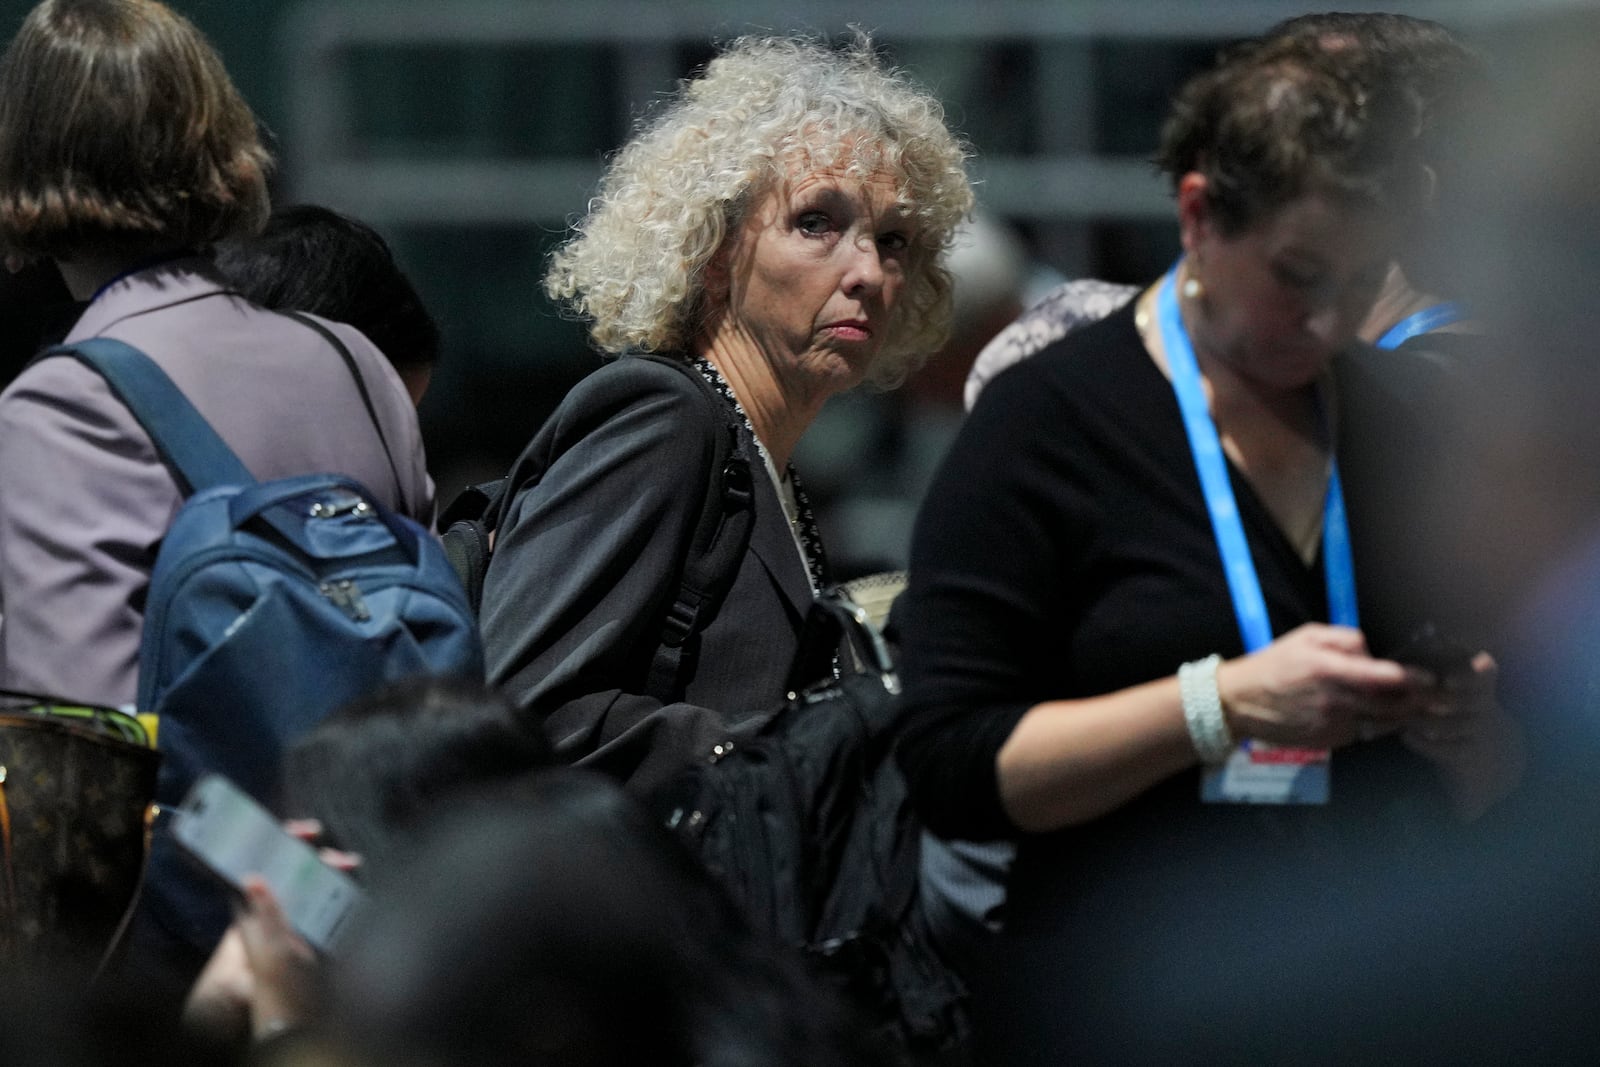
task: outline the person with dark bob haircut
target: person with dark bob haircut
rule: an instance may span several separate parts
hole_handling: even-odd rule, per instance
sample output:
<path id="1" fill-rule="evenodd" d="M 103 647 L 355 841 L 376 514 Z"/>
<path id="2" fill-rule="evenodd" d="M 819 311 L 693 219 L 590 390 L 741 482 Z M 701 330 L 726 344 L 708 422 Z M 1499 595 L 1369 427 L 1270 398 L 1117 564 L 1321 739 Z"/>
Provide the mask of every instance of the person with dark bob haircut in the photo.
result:
<path id="1" fill-rule="evenodd" d="M 308 312 L 356 327 L 384 353 L 395 367 L 414 402 L 421 404 L 439 354 L 439 330 L 381 234 L 361 221 L 315 204 L 275 209 L 260 234 L 232 237 L 217 246 L 216 267 L 233 289 L 267 308 Z"/>
<path id="2" fill-rule="evenodd" d="M 268 215 L 265 175 L 269 162 L 253 117 L 209 44 L 190 22 L 154 0 L 46 0 L 31 11 L 0 62 L 0 250 L 11 257 L 53 260 L 75 299 L 88 302 L 65 342 L 105 337 L 131 344 L 155 361 L 259 480 L 335 470 L 362 482 L 380 503 L 427 522 L 434 507 L 415 410 L 398 375 L 379 351 L 354 328 L 323 324 L 349 352 L 374 408 L 366 417 L 359 383 L 328 337 L 303 321 L 268 311 L 229 289 L 210 260 L 214 241 L 256 233 Z M 145 596 L 157 548 L 184 495 L 147 435 L 98 374 L 70 357 L 35 361 L 0 397 L 0 685 L 114 707 L 133 703 Z"/>
<path id="3" fill-rule="evenodd" d="M 928 828 L 949 839 L 1016 841 L 1004 931 L 979 947 L 969 969 L 979 1063 L 1241 1062 L 1295 1055 L 1338 1062 L 1383 1025 L 1351 1005 L 1391 1007 L 1412 991 L 1448 1001 L 1449 974 L 1433 972 L 1427 989 L 1403 988 L 1381 945 L 1361 942 L 1377 900 L 1412 873 L 1425 844 L 1450 838 L 1506 794 L 1520 769 L 1520 736 L 1494 698 L 1495 661 L 1481 651 L 1430 671 L 1403 650 L 1412 619 L 1365 584 L 1377 472 L 1347 463 L 1349 442 L 1376 435 L 1404 450 L 1408 426 L 1385 408 L 1337 403 L 1348 360 L 1380 355 L 1353 343 L 1392 262 L 1398 226 L 1423 197 L 1415 99 L 1368 66 L 1303 42 L 1284 41 L 1230 56 L 1182 88 L 1163 134 L 1160 161 L 1173 183 L 1182 259 L 1131 303 L 1001 374 L 984 389 L 937 477 L 914 535 L 908 587 L 897 606 L 905 690 L 899 759 Z"/>

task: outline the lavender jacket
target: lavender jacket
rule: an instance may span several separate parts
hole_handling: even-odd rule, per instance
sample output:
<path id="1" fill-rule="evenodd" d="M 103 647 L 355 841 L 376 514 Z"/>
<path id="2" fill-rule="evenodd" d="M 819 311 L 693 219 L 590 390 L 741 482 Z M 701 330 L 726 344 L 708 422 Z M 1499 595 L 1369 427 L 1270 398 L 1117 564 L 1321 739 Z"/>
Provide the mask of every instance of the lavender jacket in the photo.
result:
<path id="1" fill-rule="evenodd" d="M 70 357 L 35 361 L 0 396 L 0 686 L 118 707 L 134 701 L 144 599 L 159 542 L 181 502 L 178 488 L 143 430 L 95 372 Z M 259 480 L 322 471 L 346 472 L 368 486 L 382 502 L 424 520 L 432 517 L 433 497 L 414 408 L 388 360 L 358 330 L 331 323 L 358 363 L 399 469 L 397 482 L 343 359 L 315 330 L 226 292 L 201 258 L 168 263 L 123 278 L 96 296 L 66 340 L 108 336 L 139 347 L 163 368 Z"/>

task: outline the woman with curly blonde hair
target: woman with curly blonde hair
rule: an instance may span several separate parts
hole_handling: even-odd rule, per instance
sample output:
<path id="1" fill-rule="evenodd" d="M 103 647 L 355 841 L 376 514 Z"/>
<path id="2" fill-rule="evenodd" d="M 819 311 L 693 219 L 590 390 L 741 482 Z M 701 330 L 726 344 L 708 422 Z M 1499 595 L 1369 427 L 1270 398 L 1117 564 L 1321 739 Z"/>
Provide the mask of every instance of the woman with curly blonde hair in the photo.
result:
<path id="1" fill-rule="evenodd" d="M 796 444 L 828 398 L 867 380 L 892 385 L 946 336 L 951 284 L 941 260 L 955 227 L 972 207 L 963 143 L 946 128 L 939 102 L 881 63 L 863 37 L 838 50 L 804 39 L 735 40 L 676 94 L 614 159 L 586 216 L 551 262 L 546 290 L 589 321 L 595 345 L 618 358 L 578 386 L 517 462 L 499 518 L 499 543 L 486 578 L 482 617 L 493 678 L 542 719 L 561 753 L 648 789 L 723 740 L 759 725 L 757 710 L 780 702 L 811 596 L 824 580 L 824 560 L 803 492 L 788 462 Z M 718 499 L 730 495 L 728 470 L 715 470 L 719 436 L 732 431 L 734 457 L 753 469 L 749 545 L 695 592 L 685 569 L 719 528 Z M 663 647 L 682 652 L 662 670 Z"/>

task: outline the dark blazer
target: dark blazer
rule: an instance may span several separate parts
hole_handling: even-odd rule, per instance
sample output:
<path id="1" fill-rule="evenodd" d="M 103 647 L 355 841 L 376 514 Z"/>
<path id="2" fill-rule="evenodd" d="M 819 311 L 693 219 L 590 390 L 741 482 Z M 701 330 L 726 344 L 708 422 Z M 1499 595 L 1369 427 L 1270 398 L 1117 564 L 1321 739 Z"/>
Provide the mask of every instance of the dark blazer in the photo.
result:
<path id="1" fill-rule="evenodd" d="M 666 704 L 646 694 L 648 675 L 707 491 L 718 491 L 710 470 L 716 438 L 727 420 L 686 376 L 651 360 L 623 357 L 601 368 L 576 386 L 517 461 L 485 584 L 481 618 L 491 682 L 539 717 L 563 759 L 607 771 L 642 793 L 664 783 L 723 740 L 749 734 L 780 704 L 811 594 L 810 582 L 770 477 L 766 477 L 753 437 L 742 428 L 743 446 L 751 459 L 754 515 L 750 540 L 721 607 L 700 636 L 680 702 Z"/>

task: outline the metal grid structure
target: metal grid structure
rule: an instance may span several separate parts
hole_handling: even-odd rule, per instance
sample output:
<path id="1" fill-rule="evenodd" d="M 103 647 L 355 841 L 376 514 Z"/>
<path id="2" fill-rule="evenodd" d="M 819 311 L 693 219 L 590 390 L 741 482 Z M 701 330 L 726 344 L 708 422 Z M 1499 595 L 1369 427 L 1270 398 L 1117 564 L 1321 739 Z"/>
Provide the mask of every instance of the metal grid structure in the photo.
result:
<path id="1" fill-rule="evenodd" d="M 360 150 L 349 58 L 359 49 L 603 46 L 627 50 L 616 100 L 633 111 L 674 84 L 677 47 L 755 31 L 839 32 L 859 24 L 883 42 L 1021 46 L 1031 54 L 1028 92 L 1039 152 L 1027 155 L 985 154 L 973 162 L 987 208 L 1012 218 L 1048 222 L 1160 218 L 1171 210 L 1163 189 L 1143 158 L 1095 153 L 1087 119 L 1100 90 L 1089 47 L 1103 40 L 1192 43 L 1246 36 L 1306 7 L 1276 0 L 894 0 L 798 3 L 793 0 L 595 0 L 583 5 L 539 0 L 400 0 L 314 0 L 293 10 L 280 35 L 289 113 L 284 138 L 293 167 L 290 176 L 297 197 L 358 210 L 365 218 L 389 224 L 522 224 L 555 222 L 580 209 L 600 172 L 600 160 L 590 157 L 501 158 L 378 156 Z M 1575 0 L 1450 0 L 1377 3 L 1341 0 L 1341 10 L 1401 10 L 1470 31 L 1528 15 L 1583 5 Z"/>

